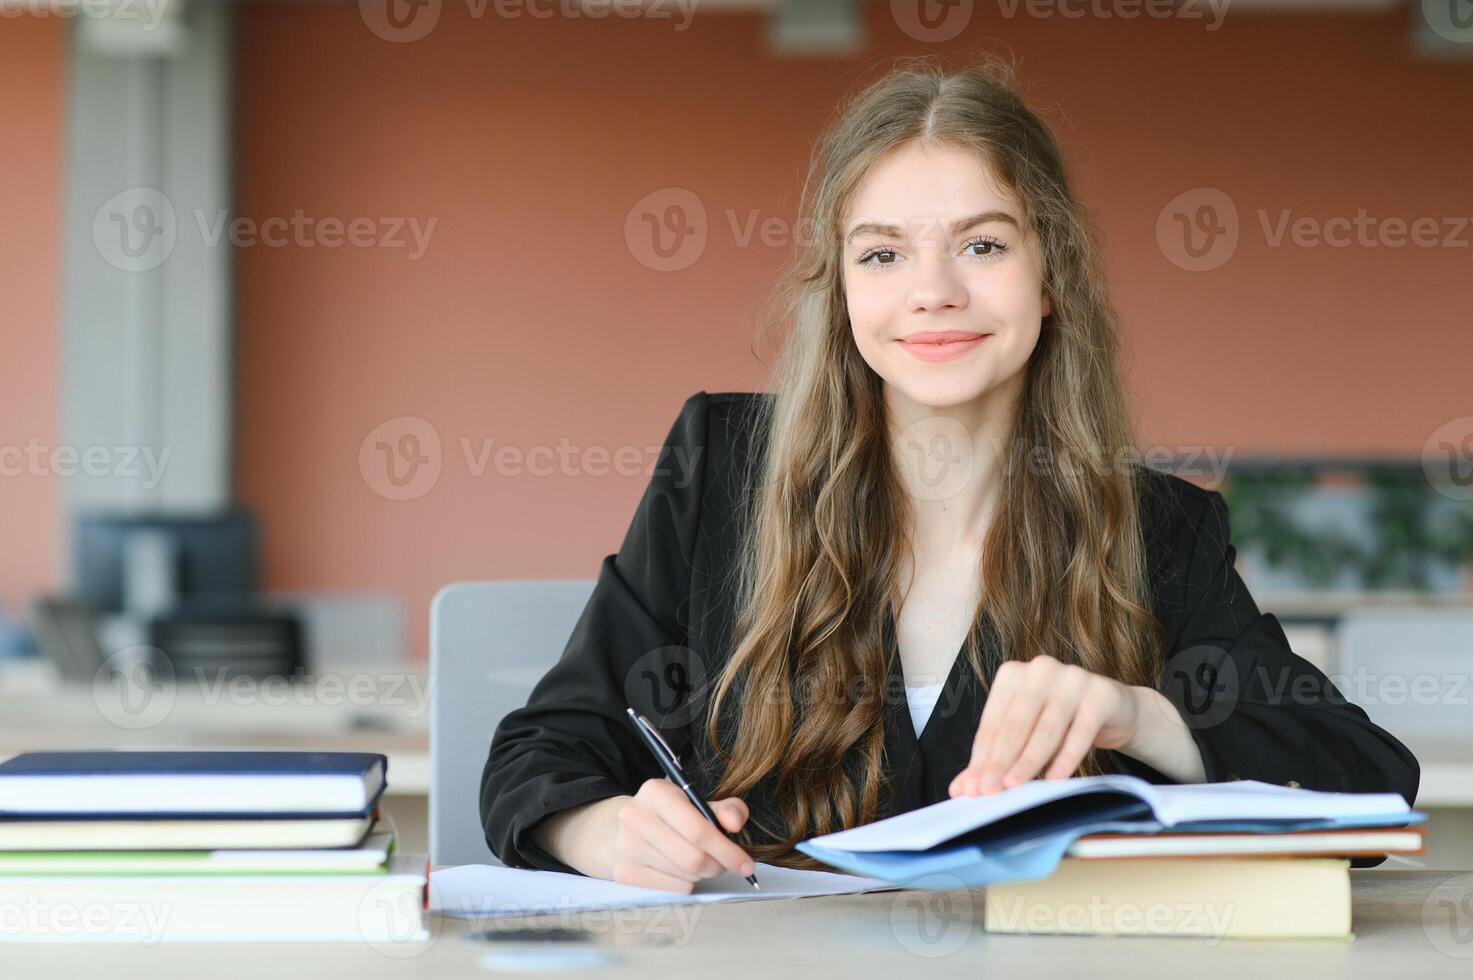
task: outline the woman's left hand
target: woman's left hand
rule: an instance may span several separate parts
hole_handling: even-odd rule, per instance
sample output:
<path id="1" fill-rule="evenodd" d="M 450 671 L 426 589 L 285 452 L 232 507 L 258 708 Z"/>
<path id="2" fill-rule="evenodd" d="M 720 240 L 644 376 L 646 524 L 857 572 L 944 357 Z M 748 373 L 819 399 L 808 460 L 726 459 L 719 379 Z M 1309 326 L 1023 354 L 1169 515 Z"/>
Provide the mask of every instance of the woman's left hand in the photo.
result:
<path id="1" fill-rule="evenodd" d="M 1131 745 L 1138 737 L 1144 711 L 1142 698 L 1158 694 L 1148 689 L 1129 685 L 1043 654 L 1027 661 L 1006 661 L 999 667 L 987 696 L 968 766 L 954 778 L 949 787 L 950 796 L 975 795 L 1015 786 L 1039 775 L 1053 780 L 1073 775 L 1091 747 L 1121 749 Z"/>

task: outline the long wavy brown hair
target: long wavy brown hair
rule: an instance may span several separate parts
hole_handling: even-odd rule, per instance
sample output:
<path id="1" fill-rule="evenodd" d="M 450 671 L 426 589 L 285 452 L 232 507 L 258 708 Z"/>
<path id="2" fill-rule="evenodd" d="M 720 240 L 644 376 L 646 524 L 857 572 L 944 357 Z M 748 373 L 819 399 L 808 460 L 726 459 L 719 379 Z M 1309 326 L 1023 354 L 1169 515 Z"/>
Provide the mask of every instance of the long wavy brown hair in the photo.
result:
<path id="1" fill-rule="evenodd" d="M 999 459 L 1001 487 L 979 561 L 984 587 L 964 649 L 974 676 L 985 687 L 998 659 L 1029 659 L 1043 652 L 1129 684 L 1152 684 L 1162 643 L 1161 627 L 1150 610 L 1134 467 L 1118 465 L 1133 444 L 1117 365 L 1117 330 L 1085 211 L 1071 193 L 1061 152 L 1050 130 L 1018 94 L 1014 66 L 992 56 L 952 74 L 928 58 L 910 58 L 850 98 L 818 141 L 799 203 L 800 222 L 815 233 L 797 241 L 797 258 L 776 289 L 777 323 L 788 332 L 754 423 L 767 429 L 765 450 L 751 458 L 744 544 L 733 573 L 738 603 L 732 655 L 710 690 L 706 728 L 720 775 L 714 797 L 741 796 L 771 776 L 783 826 L 761 828 L 774 843 L 751 840 L 757 815 L 742 834 L 757 859 L 797 867 L 820 867 L 792 847 L 806 837 L 868 822 L 876 816 L 883 789 L 884 687 L 889 665 L 883 627 L 905 602 L 899 584 L 913 529 L 911 505 L 892 454 L 881 380 L 863 360 L 852 338 L 843 285 L 842 222 L 855 189 L 873 162 L 915 139 L 970 148 L 1017 199 L 1038 242 L 1051 309 L 1029 362 L 1008 444 Z M 722 746 L 716 720 L 727 697 L 740 704 L 729 746 Z M 984 625 L 998 641 L 990 669 L 976 638 Z M 1080 768 L 1084 774 L 1108 770 L 1103 754 L 1093 749 Z"/>

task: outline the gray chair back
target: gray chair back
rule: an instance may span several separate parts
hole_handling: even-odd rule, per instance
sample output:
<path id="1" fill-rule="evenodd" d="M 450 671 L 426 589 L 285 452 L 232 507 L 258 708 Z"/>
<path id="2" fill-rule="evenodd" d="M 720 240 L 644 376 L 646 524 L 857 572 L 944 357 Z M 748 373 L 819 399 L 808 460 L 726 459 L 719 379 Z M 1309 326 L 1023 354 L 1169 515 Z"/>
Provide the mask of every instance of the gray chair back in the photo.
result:
<path id="1" fill-rule="evenodd" d="M 1400 738 L 1416 741 L 1449 737 L 1464 739 L 1473 727 L 1473 691 L 1466 686 L 1473 649 L 1473 607 L 1455 606 L 1446 608 L 1364 609 L 1345 613 L 1337 623 L 1338 673 L 1333 678 L 1345 696 L 1363 707 L 1374 722 Z"/>
<path id="2" fill-rule="evenodd" d="M 560 657 L 593 590 L 595 579 L 575 580 L 463 582 L 441 588 L 432 601 L 430 620 L 430 724 L 429 843 L 431 860 L 435 865 L 499 864 L 486 843 L 479 816 L 480 779 L 494 729 L 508 712 L 525 704 L 532 687 Z"/>

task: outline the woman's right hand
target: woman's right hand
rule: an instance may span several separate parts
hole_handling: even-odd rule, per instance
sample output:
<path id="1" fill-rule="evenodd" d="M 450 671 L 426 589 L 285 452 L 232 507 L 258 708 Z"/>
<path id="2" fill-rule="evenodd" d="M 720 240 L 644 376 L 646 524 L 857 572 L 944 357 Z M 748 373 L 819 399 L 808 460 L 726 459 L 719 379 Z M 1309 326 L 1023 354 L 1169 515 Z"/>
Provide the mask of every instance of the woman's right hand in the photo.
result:
<path id="1" fill-rule="evenodd" d="M 620 883 L 690 894 L 696 881 L 730 871 L 745 876 L 754 873 L 755 863 L 750 856 L 705 818 L 675 784 L 665 779 L 649 779 L 615 811 L 611 855 L 612 880 Z M 711 809 L 726 830 L 734 833 L 740 830 L 750 815 L 747 806 L 738 797 L 708 802 Z"/>

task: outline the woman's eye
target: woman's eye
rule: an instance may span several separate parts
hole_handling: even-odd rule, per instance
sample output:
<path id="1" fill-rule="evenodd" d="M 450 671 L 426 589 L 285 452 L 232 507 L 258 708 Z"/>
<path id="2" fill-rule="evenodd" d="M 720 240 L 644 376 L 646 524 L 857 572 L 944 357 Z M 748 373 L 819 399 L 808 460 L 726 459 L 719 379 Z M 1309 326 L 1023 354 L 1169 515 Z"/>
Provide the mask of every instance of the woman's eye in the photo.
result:
<path id="1" fill-rule="evenodd" d="M 1008 249 L 1006 245 L 994 239 L 984 238 L 967 242 L 963 247 L 963 251 L 975 258 L 990 259 L 999 256 Z M 868 251 L 855 261 L 860 265 L 885 266 L 894 265 L 898 253 L 887 247 L 877 247 Z M 978 248 L 981 251 L 970 251 Z"/>
<path id="2" fill-rule="evenodd" d="M 966 248 L 984 248 L 988 250 L 984 252 L 972 252 L 973 255 L 984 258 L 999 254 L 1006 250 L 1007 246 L 1000 242 L 992 239 L 982 239 L 968 242 Z"/>
<path id="3" fill-rule="evenodd" d="M 877 248 L 871 250 L 860 257 L 857 261 L 858 264 L 885 265 L 893 264 L 894 251 L 886 248 Z M 892 257 L 892 261 L 873 262 L 872 259 L 880 255 L 888 255 Z"/>

